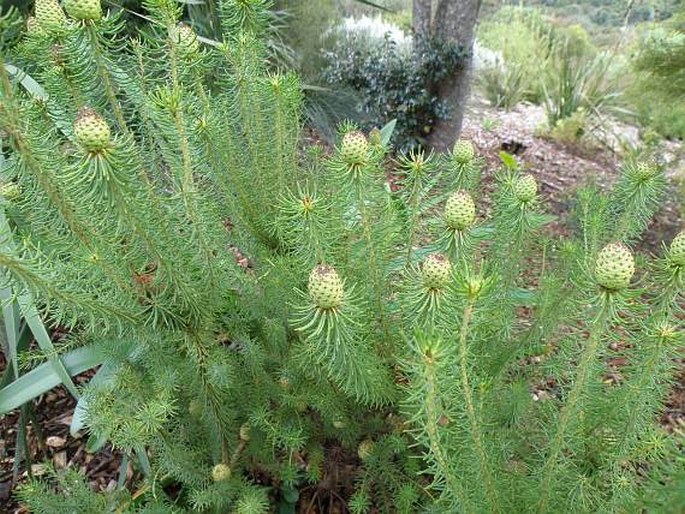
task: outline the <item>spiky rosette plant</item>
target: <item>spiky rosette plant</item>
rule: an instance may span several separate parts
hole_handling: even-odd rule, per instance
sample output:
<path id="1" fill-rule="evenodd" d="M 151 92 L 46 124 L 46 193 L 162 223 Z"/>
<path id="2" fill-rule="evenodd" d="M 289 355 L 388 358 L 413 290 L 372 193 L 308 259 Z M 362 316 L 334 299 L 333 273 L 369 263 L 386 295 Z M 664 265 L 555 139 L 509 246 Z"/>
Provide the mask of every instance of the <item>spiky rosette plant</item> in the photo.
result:
<path id="1" fill-rule="evenodd" d="M 356 202 L 360 201 L 364 191 L 373 188 L 373 184 L 380 173 L 379 167 L 388 149 L 381 146 L 370 146 L 367 136 L 351 123 L 343 123 L 340 128 L 339 143 L 336 147 L 336 152 L 327 162 L 327 168 L 334 177 L 330 177 L 339 183 L 344 182 L 346 192 L 352 193 Z"/>
<path id="2" fill-rule="evenodd" d="M 461 260 L 466 254 L 472 250 L 476 242 L 471 229 L 474 225 L 476 220 L 476 205 L 471 195 L 464 189 L 451 194 L 445 202 L 441 220 L 442 232 L 437 242 L 439 248 L 454 261 Z"/>
<path id="3" fill-rule="evenodd" d="M 423 149 L 414 149 L 407 153 L 402 153 L 398 161 L 399 166 L 404 175 L 399 182 L 400 189 L 406 208 L 406 231 L 408 235 L 406 243 L 407 249 L 407 263 L 410 262 L 417 240 L 420 234 L 420 225 L 421 219 L 426 213 L 430 200 L 431 193 L 438 183 L 440 176 L 439 169 L 433 152 L 426 153 Z"/>
<path id="4" fill-rule="evenodd" d="M 224 482 L 229 480 L 232 474 L 231 469 L 228 465 L 224 464 L 216 464 L 212 469 L 212 479 L 216 482 Z"/>
<path id="5" fill-rule="evenodd" d="M 421 275 L 423 280 L 423 284 L 426 289 L 434 291 L 446 288 L 449 282 L 451 271 L 451 266 L 449 261 L 444 255 L 438 254 L 429 254 L 423 262 L 421 268 Z"/>
<path id="6" fill-rule="evenodd" d="M 484 162 L 476 156 L 475 148 L 472 142 L 464 139 L 458 139 L 453 146 L 452 152 L 446 155 L 443 161 L 443 165 L 450 170 L 451 187 L 455 190 L 465 189 L 470 191 L 475 190 L 478 186 L 480 178 L 480 170 Z"/>
<path id="7" fill-rule="evenodd" d="M 631 241 L 641 233 L 641 228 L 649 221 L 655 210 L 660 207 L 657 200 L 665 192 L 666 184 L 663 168 L 650 161 L 641 161 L 637 162 L 628 162 L 623 165 L 620 178 L 612 192 L 611 212 L 614 222 L 608 225 L 606 237 L 610 237 L 627 242 Z"/>
<path id="8" fill-rule="evenodd" d="M 12 182 L 7 182 L 0 184 L 0 196 L 6 201 L 10 203 L 17 201 L 21 196 L 21 189 L 16 183 Z"/>
<path id="9" fill-rule="evenodd" d="M 453 308 L 454 285 L 454 272 L 453 265 L 445 255 L 438 253 L 430 253 L 422 260 L 418 266 L 412 266 L 405 270 L 399 300 L 401 314 L 404 319 L 405 329 L 411 330 L 415 327 L 421 327 L 426 330 L 434 329 L 439 330 L 445 327 L 444 321 L 450 316 Z"/>
<path id="10" fill-rule="evenodd" d="M 648 161 L 642 161 L 635 164 L 633 168 L 633 171 L 637 179 L 643 181 L 647 181 L 657 175 L 659 171 L 658 166 L 654 162 Z"/>
<path id="11" fill-rule="evenodd" d="M 373 452 L 375 445 L 374 441 L 370 440 L 371 439 L 366 439 L 359 444 L 357 451 L 358 456 L 362 461 L 366 461 L 370 457 Z"/>
<path id="12" fill-rule="evenodd" d="M 365 338 L 358 319 L 362 312 L 358 304 L 359 300 L 350 289 L 346 287 L 334 268 L 327 265 L 317 265 L 309 274 L 307 293 L 299 293 L 304 302 L 296 308 L 292 324 L 304 337 L 300 353 L 302 370 L 310 373 L 316 369 L 325 370 L 325 375 L 336 383 L 346 394 L 368 403 L 382 403 L 388 400 L 380 392 L 387 387 L 381 384 L 388 379 L 387 372 Z"/>
<path id="13" fill-rule="evenodd" d="M 333 220 L 337 213 L 331 200 L 323 197 L 315 191 L 306 187 L 299 187 L 296 191 L 285 193 L 281 198 L 278 218 L 278 222 L 273 228 L 278 231 L 277 236 L 284 246 L 290 248 L 292 252 L 300 258 L 303 265 L 310 266 L 317 262 L 325 262 L 334 256 L 337 252 L 339 244 L 338 238 L 324 236 L 332 230 L 335 230 Z M 338 235 L 342 235 L 338 229 Z"/>

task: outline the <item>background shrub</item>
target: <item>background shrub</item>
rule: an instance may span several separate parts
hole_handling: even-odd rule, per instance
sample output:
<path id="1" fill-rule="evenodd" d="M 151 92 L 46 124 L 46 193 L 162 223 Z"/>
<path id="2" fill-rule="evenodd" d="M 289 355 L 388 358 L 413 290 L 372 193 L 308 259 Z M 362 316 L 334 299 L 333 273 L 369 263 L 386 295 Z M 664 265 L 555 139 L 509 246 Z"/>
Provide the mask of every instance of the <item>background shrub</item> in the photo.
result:
<path id="1" fill-rule="evenodd" d="M 478 74 L 480 80 L 491 103 L 509 109 L 522 100 L 538 103 L 542 101 L 541 77 L 549 51 L 548 33 L 552 29 L 544 23 L 537 11 L 504 8 L 496 13 L 492 20 L 483 22 L 478 29 L 478 44 L 500 54 L 502 58 L 488 59 L 483 62 Z"/>
<path id="2" fill-rule="evenodd" d="M 367 118 L 375 121 L 362 123 L 367 128 L 379 123 L 383 124 L 397 118 L 395 141 L 399 148 L 407 149 L 423 142 L 437 120 L 445 118 L 448 114 L 447 108 L 432 91 L 432 84 L 448 75 L 458 65 L 462 55 L 460 51 L 447 45 L 432 43 L 420 56 L 413 52 L 410 41 L 398 43 L 389 38 L 377 40 L 362 34 L 350 34 L 342 37 L 333 50 L 327 53 L 328 65 L 323 74 L 326 82 L 336 89 L 348 88 L 357 92 L 361 99 L 358 109 Z"/>

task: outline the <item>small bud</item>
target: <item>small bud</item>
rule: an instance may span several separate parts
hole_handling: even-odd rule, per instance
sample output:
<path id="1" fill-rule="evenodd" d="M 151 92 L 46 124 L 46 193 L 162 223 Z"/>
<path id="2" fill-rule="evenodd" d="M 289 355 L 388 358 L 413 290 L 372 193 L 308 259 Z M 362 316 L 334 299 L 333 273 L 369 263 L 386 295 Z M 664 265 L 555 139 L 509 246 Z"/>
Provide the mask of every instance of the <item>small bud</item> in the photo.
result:
<path id="1" fill-rule="evenodd" d="M 608 244 L 599 253 L 596 260 L 595 274 L 597 282 L 606 289 L 611 290 L 619 290 L 627 287 L 635 271 L 635 267 L 634 258 L 629 248 L 621 242 Z"/>
<path id="2" fill-rule="evenodd" d="M 453 229 L 462 231 L 474 224 L 476 211 L 474 202 L 468 192 L 464 191 L 458 191 L 450 196 L 445 204 L 444 217 L 447 226 Z"/>
<path id="3" fill-rule="evenodd" d="M 357 450 L 357 454 L 359 458 L 363 461 L 367 460 L 374 450 L 375 444 L 371 439 L 366 439 L 360 443 Z"/>
<path id="4" fill-rule="evenodd" d="M 378 128 L 374 128 L 370 131 L 369 136 L 369 141 L 370 145 L 375 146 L 381 146 L 382 144 L 382 136 L 381 132 Z"/>
<path id="5" fill-rule="evenodd" d="M 340 420 L 334 420 L 333 423 L 334 428 L 339 429 L 341 429 L 345 427 L 346 425 L 344 421 Z"/>
<path id="6" fill-rule="evenodd" d="M 527 203 L 532 201 L 536 197 L 538 189 L 537 183 L 534 177 L 529 174 L 525 174 L 517 179 L 514 189 L 515 197 L 522 203 Z"/>
<path id="7" fill-rule="evenodd" d="M 251 428 L 250 424 L 249 423 L 245 423 L 240 427 L 239 436 L 241 440 L 247 442 L 250 440 Z"/>
<path id="8" fill-rule="evenodd" d="M 231 469 L 228 465 L 224 464 L 218 464 L 213 467 L 212 472 L 212 479 L 216 482 L 223 482 L 229 480 L 231 476 Z"/>
<path id="9" fill-rule="evenodd" d="M 660 338 L 667 341 L 673 339 L 678 335 L 678 331 L 677 327 L 667 321 L 662 321 L 657 327 L 657 333 Z"/>
<path id="10" fill-rule="evenodd" d="M 310 297 L 316 306 L 322 309 L 333 309 L 339 307 L 342 303 L 344 297 L 343 286 L 342 282 L 334 268 L 324 265 L 318 265 L 312 271 L 309 276 L 308 289 Z"/>
<path id="11" fill-rule="evenodd" d="M 441 289 L 445 287 L 449 280 L 451 272 L 451 265 L 447 257 L 441 254 L 429 254 L 423 262 L 422 267 L 422 275 L 424 286 L 430 289 Z"/>
<path id="12" fill-rule="evenodd" d="M 191 27 L 184 23 L 179 23 L 179 24 L 170 28 L 169 33 L 169 37 L 177 47 L 180 54 L 184 57 L 189 57 L 197 53 L 199 49 L 199 43 L 196 32 Z"/>
<path id="13" fill-rule="evenodd" d="M 79 21 L 91 20 L 96 21 L 100 20 L 102 16 L 102 10 L 100 0 L 65 0 L 64 5 L 67 14 L 73 19 Z"/>
<path id="14" fill-rule="evenodd" d="M 460 139 L 456 141 L 453 150 L 453 157 L 456 162 L 462 164 L 468 164 L 474 159 L 475 153 L 474 147 L 470 141 Z"/>
<path id="15" fill-rule="evenodd" d="M 201 416 L 203 411 L 202 403 L 198 400 L 196 399 L 192 399 L 194 400 L 191 400 L 188 406 L 188 411 L 191 416 L 197 418 Z"/>
<path id="16" fill-rule="evenodd" d="M 675 236 L 671 243 L 668 254 L 668 257 L 671 262 L 677 266 L 681 266 L 685 267 L 685 229 Z"/>
<path id="17" fill-rule="evenodd" d="M 79 144 L 89 151 L 94 152 L 100 151 L 109 145 L 111 136 L 109 127 L 106 121 L 99 114 L 89 107 L 84 107 L 79 113 L 74 124 L 74 134 Z"/>
<path id="18" fill-rule="evenodd" d="M 300 199 L 300 208 L 303 213 L 309 213 L 314 210 L 315 205 L 317 201 L 309 195 L 305 193 Z"/>
<path id="19" fill-rule="evenodd" d="M 342 140 L 339 152 L 340 152 L 340 157 L 347 165 L 362 165 L 368 162 L 369 145 L 367 140 L 363 133 L 359 131 L 355 131 L 345 134 Z"/>
<path id="20" fill-rule="evenodd" d="M 483 286 L 483 281 L 481 277 L 477 276 L 474 276 L 467 279 L 466 284 L 467 294 L 469 298 L 474 299 L 478 298 L 482 290 Z"/>

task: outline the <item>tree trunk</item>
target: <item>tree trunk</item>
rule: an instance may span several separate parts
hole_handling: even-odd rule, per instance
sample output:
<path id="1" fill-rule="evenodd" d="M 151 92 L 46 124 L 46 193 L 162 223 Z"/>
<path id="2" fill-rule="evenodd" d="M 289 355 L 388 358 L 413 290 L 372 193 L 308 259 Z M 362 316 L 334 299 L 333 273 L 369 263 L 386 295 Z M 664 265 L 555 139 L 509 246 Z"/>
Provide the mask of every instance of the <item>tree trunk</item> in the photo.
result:
<path id="1" fill-rule="evenodd" d="M 464 116 L 465 105 L 469 94 L 473 60 L 472 56 L 477 18 L 482 4 L 482 0 L 439 0 L 436 6 L 434 20 L 431 14 L 430 0 L 413 0 L 414 30 L 424 31 L 427 23 L 429 27 L 430 38 L 456 45 L 466 51 L 467 55 L 450 76 L 438 83 L 432 85 L 433 92 L 449 106 L 450 119 L 437 121 L 428 143 L 439 151 L 449 149 L 460 134 Z M 418 46 L 422 45 L 421 40 L 417 38 Z"/>
<path id="2" fill-rule="evenodd" d="M 432 0 L 414 0 L 412 18 L 414 42 L 414 50 L 417 55 L 419 55 L 423 52 L 425 43 L 431 38 L 432 12 Z"/>

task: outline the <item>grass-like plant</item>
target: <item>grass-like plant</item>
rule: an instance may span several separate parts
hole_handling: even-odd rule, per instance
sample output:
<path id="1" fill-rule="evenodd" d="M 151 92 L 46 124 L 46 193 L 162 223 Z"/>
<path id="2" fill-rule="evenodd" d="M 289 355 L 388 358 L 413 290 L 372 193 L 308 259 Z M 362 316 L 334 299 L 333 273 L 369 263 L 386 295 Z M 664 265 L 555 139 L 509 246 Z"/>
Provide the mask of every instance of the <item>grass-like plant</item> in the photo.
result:
<path id="1" fill-rule="evenodd" d="M 70 380 L 68 376 L 101 364 L 90 384 L 72 391 L 79 399 L 72 428 L 90 433 L 89 449 L 108 441 L 145 475 L 128 491 L 124 464 L 118 490 L 96 496 L 72 473 L 55 472 L 48 481 L 30 481 L 18 494 L 34 513 L 114 511 L 119 512 L 293 512 L 300 490 L 333 480 L 329 449 L 342 447 L 359 464 L 355 493 L 347 500 L 352 512 L 628 512 L 673 504 L 682 477 L 677 467 L 680 440 L 661 429 L 658 420 L 682 345 L 682 299 L 685 271 L 685 234 L 679 234 L 657 257 L 635 255 L 632 250 L 659 205 L 666 184 L 661 170 L 648 163 L 628 163 L 610 195 L 588 187 L 579 193 L 566 239 L 551 235 L 536 181 L 505 154 L 487 210 L 480 178 L 482 163 L 471 144 L 462 140 L 445 156 L 416 150 L 398 158 L 399 188 L 387 185 L 388 129 L 366 135 L 344 124 L 332 154 L 299 148 L 301 95 L 297 77 L 269 69 L 263 40 L 268 20 L 266 0 L 223 0 L 217 4 L 223 40 L 219 46 L 204 46 L 190 27 L 178 24 L 178 4 L 171 0 L 147 0 L 150 21 L 136 39 L 122 39 L 119 18 L 102 10 L 97 0 L 65 1 L 66 15 L 55 0 L 38 0 L 30 28 L 19 44 L 5 48 L 0 66 L 0 101 L 3 299 L 12 332 L 11 347 L 35 365 L 29 370 L 14 366 L 0 393 L 2 413 L 29 400 L 23 390 Z M 51 325 L 69 329 L 66 340 L 27 353 L 25 324 L 38 334 L 37 314 Z M 621 356 L 620 379 L 607 380 L 609 358 Z"/>

